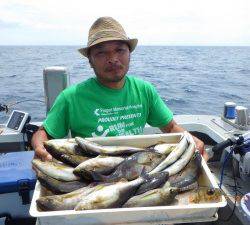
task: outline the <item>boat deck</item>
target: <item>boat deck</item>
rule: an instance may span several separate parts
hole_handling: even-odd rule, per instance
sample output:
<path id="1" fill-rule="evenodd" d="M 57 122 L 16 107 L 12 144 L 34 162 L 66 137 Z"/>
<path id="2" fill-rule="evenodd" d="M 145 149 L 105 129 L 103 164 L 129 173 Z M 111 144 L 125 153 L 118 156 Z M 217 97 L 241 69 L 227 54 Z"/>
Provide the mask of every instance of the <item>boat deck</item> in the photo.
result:
<path id="1" fill-rule="evenodd" d="M 250 184 L 241 180 L 238 176 L 237 179 L 237 187 L 238 193 L 235 199 L 235 195 L 234 181 L 232 171 L 232 165 L 229 161 L 228 167 L 226 167 L 224 174 L 222 189 L 227 197 L 228 202 L 228 206 L 223 208 L 219 210 L 218 215 L 218 219 L 216 214 L 214 218 L 208 218 L 209 222 L 203 219 L 194 221 L 171 221 L 171 223 L 196 224 L 214 224 L 218 225 L 229 224 L 245 225 L 249 225 L 249 222 L 244 214 L 241 209 L 239 202 L 241 198 L 244 194 L 249 192 L 250 188 Z M 206 136 L 200 137 L 207 144 L 211 145 L 211 141 L 212 139 L 212 144 L 220 142 L 225 140 L 232 135 L 237 134 L 242 134 L 246 131 L 241 131 L 229 124 L 222 120 L 218 116 L 204 115 L 178 115 L 174 117 L 178 124 L 181 124 L 183 127 L 191 132 L 197 132 L 201 134 L 206 134 Z M 4 135 L 0 135 L 0 143 L 5 143 L 7 144 L 12 142 L 17 143 L 22 143 L 23 139 L 22 134 L 12 134 L 8 137 Z M 209 167 L 215 176 L 219 184 L 220 176 L 221 161 L 215 160 L 209 163 Z M 156 133 L 161 133 L 161 131 L 157 128 L 150 127 L 146 127 L 145 134 Z M 223 219 L 227 218 L 231 213 L 234 207 L 235 200 L 236 200 L 236 205 L 233 217 L 228 222 L 224 222 Z M 163 221 L 162 222 L 152 223 L 150 224 L 168 224 Z M 15 223 L 18 224 L 29 224 L 27 223 Z M 34 221 L 30 224 L 34 224 Z M 207 139 L 208 136 L 210 140 Z"/>

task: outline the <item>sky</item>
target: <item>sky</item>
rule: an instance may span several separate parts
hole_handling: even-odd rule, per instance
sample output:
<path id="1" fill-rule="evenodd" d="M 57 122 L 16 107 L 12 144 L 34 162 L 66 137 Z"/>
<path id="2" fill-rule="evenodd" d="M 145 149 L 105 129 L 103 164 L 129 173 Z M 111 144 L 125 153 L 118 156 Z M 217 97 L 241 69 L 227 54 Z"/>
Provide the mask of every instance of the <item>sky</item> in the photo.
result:
<path id="1" fill-rule="evenodd" d="M 88 31 L 91 25 L 98 17 L 105 16 L 111 16 L 120 22 L 123 26 L 128 36 L 132 38 L 138 38 L 140 45 L 224 45 L 250 46 L 250 0 L 145 0 L 141 1 L 137 0 L 128 0 L 124 1 L 118 0 L 55 0 L 0 0 L 0 45 L 86 45 L 88 36 Z"/>

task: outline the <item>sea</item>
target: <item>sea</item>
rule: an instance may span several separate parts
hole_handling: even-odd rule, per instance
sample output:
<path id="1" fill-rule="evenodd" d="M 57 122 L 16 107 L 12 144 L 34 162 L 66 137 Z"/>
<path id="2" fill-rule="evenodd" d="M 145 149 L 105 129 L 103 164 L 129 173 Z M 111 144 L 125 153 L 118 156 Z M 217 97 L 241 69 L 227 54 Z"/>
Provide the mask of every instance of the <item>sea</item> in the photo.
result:
<path id="1" fill-rule="evenodd" d="M 156 88 L 162 98 L 169 108 L 173 111 L 175 115 L 184 114 L 203 114 L 222 115 L 224 103 L 228 101 L 233 101 L 238 105 L 242 105 L 250 109 L 250 47 L 194 46 L 138 46 L 131 56 L 130 68 L 128 74 L 136 76 L 152 83 Z M 11 110 L 8 113 L 0 112 L 0 123 L 5 123 L 13 109 L 24 111 L 30 113 L 32 121 L 42 121 L 46 115 L 46 109 L 44 101 L 43 69 L 50 66 L 62 66 L 67 67 L 70 77 L 70 85 L 75 84 L 95 75 L 93 71 L 89 65 L 88 60 L 80 55 L 77 50 L 81 46 L 0 46 L 0 104 L 9 105 Z"/>

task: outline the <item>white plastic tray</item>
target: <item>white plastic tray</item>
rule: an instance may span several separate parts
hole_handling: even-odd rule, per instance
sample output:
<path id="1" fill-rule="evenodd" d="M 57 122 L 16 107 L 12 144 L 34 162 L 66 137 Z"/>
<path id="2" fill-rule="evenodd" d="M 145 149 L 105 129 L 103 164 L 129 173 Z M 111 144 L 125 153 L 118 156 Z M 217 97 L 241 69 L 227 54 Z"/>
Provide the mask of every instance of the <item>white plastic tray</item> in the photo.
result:
<path id="1" fill-rule="evenodd" d="M 127 208 L 101 209 L 95 210 L 76 211 L 72 210 L 44 212 L 38 211 L 36 204 L 36 200 L 40 197 L 41 191 L 41 187 L 39 182 L 37 182 L 31 204 L 30 211 L 30 216 L 37 217 L 40 225 L 64 225 L 69 224 L 73 225 L 86 224 L 90 225 L 111 224 L 143 224 L 176 223 L 208 221 L 212 221 L 217 220 L 215 216 L 218 208 L 226 206 L 227 203 L 223 195 L 222 201 L 217 203 L 195 204 L 167 206 L 149 207 Z M 168 143 L 178 143 L 182 135 L 183 134 L 155 134 L 153 135 L 144 135 L 120 137 L 98 138 L 90 138 L 100 144 L 113 145 L 129 145 L 139 147 L 144 147 L 155 144 L 160 141 L 164 141 Z M 202 164 L 202 173 L 199 179 L 199 184 L 202 186 L 208 186 L 218 188 L 218 186 L 205 161 L 203 159 Z"/>

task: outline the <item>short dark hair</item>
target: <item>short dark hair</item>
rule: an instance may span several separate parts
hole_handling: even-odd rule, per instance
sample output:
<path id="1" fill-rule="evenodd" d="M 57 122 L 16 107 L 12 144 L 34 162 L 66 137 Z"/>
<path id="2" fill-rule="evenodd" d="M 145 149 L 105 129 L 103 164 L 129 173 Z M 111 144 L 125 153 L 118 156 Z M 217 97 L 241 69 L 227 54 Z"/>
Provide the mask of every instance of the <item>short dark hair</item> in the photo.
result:
<path id="1" fill-rule="evenodd" d="M 123 40 L 117 40 L 117 42 L 125 43 L 128 47 L 130 52 L 131 52 L 131 49 L 128 43 L 129 42 L 127 42 Z M 89 47 L 87 51 L 87 56 L 89 59 L 90 54 L 90 50 L 94 47 L 97 45 L 95 45 L 90 47 Z M 102 43 L 96 44 L 98 45 L 104 43 L 103 41 Z"/>

